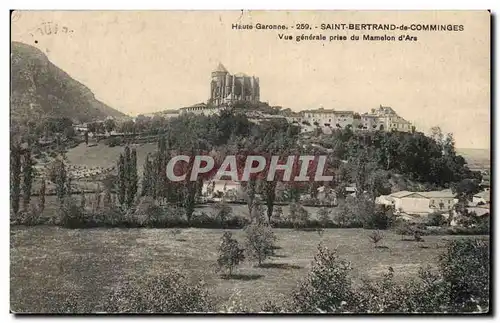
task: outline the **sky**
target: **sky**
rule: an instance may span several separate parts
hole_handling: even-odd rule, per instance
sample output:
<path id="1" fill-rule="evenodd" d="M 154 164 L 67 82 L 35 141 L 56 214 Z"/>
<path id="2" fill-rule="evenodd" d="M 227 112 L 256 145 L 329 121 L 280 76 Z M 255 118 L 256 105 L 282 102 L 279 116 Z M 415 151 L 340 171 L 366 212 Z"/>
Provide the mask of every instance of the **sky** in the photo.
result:
<path id="1" fill-rule="evenodd" d="M 149 11 L 19 11 L 12 16 L 11 39 L 35 46 L 43 51 L 53 63 L 90 88 L 97 98 L 112 107 L 130 115 L 179 108 L 206 101 L 209 97 L 211 72 L 220 62 L 233 74 L 241 72 L 260 77 L 261 101 L 297 111 L 318 108 L 366 112 L 381 105 L 390 106 L 401 116 L 415 125 L 419 131 L 427 132 L 433 126 L 440 126 L 443 131 L 453 133 L 458 148 L 490 148 L 490 17 L 488 11 L 395 11 L 391 12 L 369 11 Z M 290 28 L 299 22 L 319 27 L 321 23 L 434 24 L 455 24 L 465 26 L 462 32 L 374 31 L 338 31 L 315 29 L 303 31 Z M 346 35 L 410 35 L 419 38 L 415 42 L 325 41 L 285 41 L 278 38 L 279 33 L 296 36 L 301 34 Z M 290 30 L 232 30 L 234 24 L 285 24 Z M 50 25 L 52 32 L 43 31 Z"/>

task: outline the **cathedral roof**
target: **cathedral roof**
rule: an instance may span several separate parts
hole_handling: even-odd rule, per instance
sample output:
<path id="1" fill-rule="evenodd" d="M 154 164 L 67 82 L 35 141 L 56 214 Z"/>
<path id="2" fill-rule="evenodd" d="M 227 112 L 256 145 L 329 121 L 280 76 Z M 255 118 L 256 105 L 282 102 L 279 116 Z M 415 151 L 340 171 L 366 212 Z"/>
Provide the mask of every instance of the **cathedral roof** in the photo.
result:
<path id="1" fill-rule="evenodd" d="M 213 71 L 216 72 L 228 72 L 224 66 L 223 67 L 222 63 L 219 63 L 215 70 Z"/>

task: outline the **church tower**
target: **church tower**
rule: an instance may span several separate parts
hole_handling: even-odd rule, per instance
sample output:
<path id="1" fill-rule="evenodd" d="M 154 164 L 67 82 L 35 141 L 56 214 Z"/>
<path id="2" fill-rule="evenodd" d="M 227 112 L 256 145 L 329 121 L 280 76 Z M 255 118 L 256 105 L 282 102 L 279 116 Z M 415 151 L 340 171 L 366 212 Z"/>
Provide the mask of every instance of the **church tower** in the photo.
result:
<path id="1" fill-rule="evenodd" d="M 225 84 L 229 81 L 229 74 L 225 67 L 220 63 L 212 73 L 211 90 L 211 97 L 210 102 L 217 106 L 223 103 L 223 100 L 227 95 L 229 84 Z"/>

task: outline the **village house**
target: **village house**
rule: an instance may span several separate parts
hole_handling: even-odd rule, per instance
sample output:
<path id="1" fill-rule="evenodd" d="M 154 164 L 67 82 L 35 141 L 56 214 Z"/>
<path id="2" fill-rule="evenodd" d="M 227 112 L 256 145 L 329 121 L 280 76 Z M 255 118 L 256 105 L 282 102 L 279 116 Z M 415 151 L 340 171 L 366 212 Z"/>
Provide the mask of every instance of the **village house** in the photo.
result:
<path id="1" fill-rule="evenodd" d="M 458 201 L 454 196 L 450 189 L 440 191 L 418 192 L 402 191 L 393 193 L 389 195 L 384 195 L 377 197 L 376 202 L 378 204 L 389 205 L 394 206 L 397 213 L 402 213 L 420 215 L 427 215 L 436 212 L 445 212 L 451 210 Z"/>
<path id="2" fill-rule="evenodd" d="M 210 106 L 204 103 L 200 103 L 187 107 L 181 108 L 180 110 L 180 114 L 193 113 L 193 114 L 209 116 L 210 115 L 218 114 L 225 108 L 221 106 L 213 107 L 215 106 Z"/>

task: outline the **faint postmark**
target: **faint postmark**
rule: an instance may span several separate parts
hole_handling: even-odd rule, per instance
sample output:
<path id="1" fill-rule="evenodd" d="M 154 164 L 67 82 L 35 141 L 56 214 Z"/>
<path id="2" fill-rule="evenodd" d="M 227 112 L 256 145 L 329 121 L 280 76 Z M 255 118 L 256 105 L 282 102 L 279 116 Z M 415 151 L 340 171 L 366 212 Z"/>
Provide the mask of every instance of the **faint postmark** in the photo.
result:
<path id="1" fill-rule="evenodd" d="M 74 32 L 74 30 L 64 25 L 61 25 L 57 23 L 55 23 L 51 21 L 47 21 L 42 23 L 38 26 L 35 29 L 31 34 L 33 36 L 46 36 L 62 34 L 70 34 Z"/>

